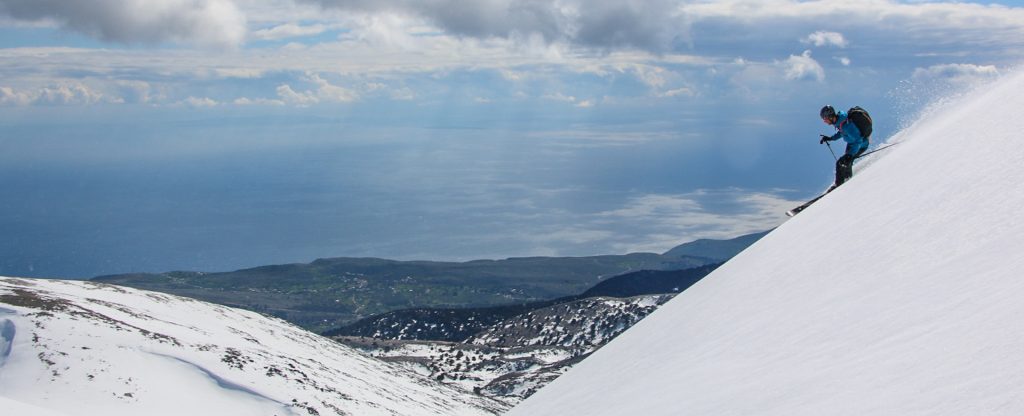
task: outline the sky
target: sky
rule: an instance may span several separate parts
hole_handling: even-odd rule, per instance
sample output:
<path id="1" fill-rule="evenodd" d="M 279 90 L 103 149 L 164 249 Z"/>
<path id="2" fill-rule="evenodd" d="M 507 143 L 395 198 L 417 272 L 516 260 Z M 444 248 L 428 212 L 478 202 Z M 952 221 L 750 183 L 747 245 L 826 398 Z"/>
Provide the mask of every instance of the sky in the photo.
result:
<path id="1" fill-rule="evenodd" d="M 816 138 L 834 132 L 816 117 L 822 105 L 868 108 L 875 121 L 875 145 L 917 119 L 931 104 L 1013 71 L 1024 57 L 1024 6 L 1019 2 L 826 1 L 438 0 L 0 0 L 0 275 L 77 278 L 125 272 L 184 270 L 215 271 L 343 256 L 437 260 L 662 252 L 695 238 L 727 238 L 774 227 L 786 220 L 783 212 L 831 184 L 835 158 Z"/>

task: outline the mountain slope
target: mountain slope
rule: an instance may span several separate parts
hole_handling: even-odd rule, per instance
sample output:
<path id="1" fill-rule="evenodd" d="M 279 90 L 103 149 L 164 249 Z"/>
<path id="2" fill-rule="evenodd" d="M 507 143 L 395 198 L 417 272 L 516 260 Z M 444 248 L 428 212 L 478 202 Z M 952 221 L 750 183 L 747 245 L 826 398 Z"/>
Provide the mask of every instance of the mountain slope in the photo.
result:
<path id="1" fill-rule="evenodd" d="M 503 404 L 453 388 L 371 358 L 349 348 L 276 319 L 180 297 L 87 282 L 0 278 L 0 402 L 28 415 L 38 414 L 37 407 L 59 414 L 148 415 L 434 415 L 438 414 L 493 415 L 504 409 Z"/>
<path id="2" fill-rule="evenodd" d="M 1024 203 L 1024 149 L 1016 120 L 1024 102 L 1024 75 L 1018 73 L 931 113 L 892 139 L 903 143 L 858 166 L 854 179 L 780 227 L 514 409 L 509 415 L 678 415 L 1024 415 L 1024 354 L 1024 278 L 1024 225 L 1018 210 Z"/>
<path id="3" fill-rule="evenodd" d="M 656 295 L 640 296 L 629 298 L 588 298 L 535 310 L 499 323 L 467 339 L 466 343 L 482 346 L 506 347 L 555 346 L 582 349 L 584 354 L 615 337 L 651 313 L 659 306 L 668 301 L 673 295 Z"/>
<path id="4" fill-rule="evenodd" d="M 666 294 L 619 299 L 613 298 L 594 298 L 578 300 L 533 310 L 491 325 L 484 331 L 461 343 L 430 341 L 389 340 L 360 337 L 338 337 L 334 339 L 386 361 L 399 364 L 437 380 L 508 403 L 517 403 L 563 373 L 591 353 L 650 313 L 674 295 Z"/>

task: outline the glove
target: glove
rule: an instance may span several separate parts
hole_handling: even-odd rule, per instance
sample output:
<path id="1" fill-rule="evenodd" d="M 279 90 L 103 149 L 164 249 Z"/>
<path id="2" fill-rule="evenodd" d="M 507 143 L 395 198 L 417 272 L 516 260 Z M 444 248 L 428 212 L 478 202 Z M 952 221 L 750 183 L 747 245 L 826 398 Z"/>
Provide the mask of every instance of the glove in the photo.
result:
<path id="1" fill-rule="evenodd" d="M 821 135 L 821 140 L 820 138 L 819 144 L 825 144 L 826 142 L 831 140 L 831 137 L 825 135 Z"/>

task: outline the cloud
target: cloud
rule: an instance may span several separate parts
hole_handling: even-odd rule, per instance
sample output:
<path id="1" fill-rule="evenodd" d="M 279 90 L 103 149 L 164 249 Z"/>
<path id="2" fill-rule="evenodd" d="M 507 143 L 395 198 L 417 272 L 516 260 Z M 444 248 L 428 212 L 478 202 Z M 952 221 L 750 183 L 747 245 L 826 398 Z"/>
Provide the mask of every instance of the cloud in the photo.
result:
<path id="1" fill-rule="evenodd" d="M 16 20 L 49 22 L 58 27 L 106 41 L 130 44 L 158 44 L 166 42 L 176 42 L 219 47 L 235 47 L 244 41 L 246 30 L 246 18 L 232 0 L 4 0 L 0 0 L 0 16 L 7 16 Z"/>
<path id="2" fill-rule="evenodd" d="M 26 106 L 31 104 L 34 100 L 31 95 L 23 91 L 19 91 L 9 87 L 0 87 L 0 105 Z"/>
<path id="3" fill-rule="evenodd" d="M 53 85 L 32 89 L 17 89 L 10 87 L 0 87 L 0 105 L 19 106 L 42 105 L 87 105 L 99 103 L 124 103 L 122 98 L 107 95 L 84 84 L 78 83 L 68 83 L 57 85 Z"/>
<path id="4" fill-rule="evenodd" d="M 315 93 L 311 91 L 299 92 L 294 91 L 289 85 L 285 84 L 277 87 L 276 92 L 283 102 L 294 105 L 301 106 L 308 106 L 319 103 L 319 99 L 317 98 Z"/>
<path id="5" fill-rule="evenodd" d="M 218 102 L 208 97 L 197 97 L 189 96 L 181 103 L 187 106 L 195 108 L 206 108 L 218 106 L 219 104 Z"/>
<path id="6" fill-rule="evenodd" d="M 303 26 L 290 23 L 276 26 L 270 28 L 253 31 L 249 36 L 250 39 L 259 40 L 278 40 L 297 37 L 311 36 L 321 34 L 327 30 L 327 26 L 322 24 L 318 24 L 307 26 Z"/>
<path id="7" fill-rule="evenodd" d="M 131 80 L 113 81 L 114 89 L 118 90 L 118 95 L 122 98 L 125 103 L 130 103 L 145 104 L 163 100 L 165 97 L 159 92 L 148 82 Z"/>
<path id="8" fill-rule="evenodd" d="M 261 15 L 249 39 L 273 40 L 337 30 L 339 36 L 313 36 L 291 46 L 261 44 L 229 51 L 147 48 L 78 49 L 68 48 L 0 48 L 0 78 L 12 91 L 6 102 L 24 102 L 13 92 L 26 93 L 42 85 L 81 80 L 95 87 L 114 81 L 145 82 L 150 88 L 100 88 L 109 97 L 122 97 L 129 103 L 176 103 L 190 96 L 209 96 L 224 104 L 248 96 L 249 104 L 261 102 L 256 97 L 298 105 L 356 101 L 361 93 L 374 98 L 437 100 L 456 80 L 451 74 L 473 72 L 470 83 L 498 73 L 490 82 L 498 93 L 485 95 L 496 103 L 526 102 L 558 90 L 575 105 L 609 107 L 643 97 L 719 97 L 736 94 L 765 99 L 803 92 L 777 81 L 816 81 L 831 80 L 874 71 L 871 79 L 883 83 L 945 59 L 969 60 L 978 64 L 1008 66 L 1010 56 L 1023 57 L 1024 9 L 961 4 L 911 4 L 872 0 L 856 5 L 825 1 L 798 2 L 789 0 L 696 2 L 654 1 L 647 10 L 639 2 L 602 0 L 481 0 L 463 8 L 454 7 L 456 0 L 297 0 L 208 0 L 152 0 L 157 8 L 171 4 L 237 4 L 236 13 Z M 114 0 L 69 2 L 37 16 L 69 14 L 74 4 L 106 5 Z M 642 27 L 613 18 L 617 15 L 658 14 Z M 824 55 L 812 45 L 847 45 L 856 38 L 856 47 Z M 28 0 L 0 0 L 0 14 L 10 14 L 14 3 L 25 9 Z M 292 77 L 297 73 L 318 73 L 332 81 L 324 84 Z M 541 13 L 552 17 L 546 21 L 517 20 L 509 16 Z M 374 92 L 352 86 L 373 82 L 395 86 Z M 57 17 L 37 17 L 65 27 Z M 836 23 L 820 31 L 822 18 Z M 844 12 L 856 18 L 834 20 Z M 587 32 L 588 28 L 602 28 L 602 34 Z M 856 68 L 833 69 L 856 62 Z M 171 10 L 167 15 L 182 15 L 185 11 Z M 877 18 L 889 15 L 897 24 Z M 39 4 L 58 4 L 53 0 L 40 0 Z M 130 7 L 139 0 L 124 0 Z"/>
<path id="9" fill-rule="evenodd" d="M 258 98 L 252 99 L 245 97 L 234 99 L 233 104 L 241 106 L 259 105 L 278 106 L 282 106 L 287 104 L 283 100 L 279 100 L 262 98 Z"/>
<path id="10" fill-rule="evenodd" d="M 370 14 L 384 14 L 391 13 L 420 18 L 451 35 L 479 38 L 510 38 L 526 40 L 538 38 L 546 42 L 565 42 L 581 46 L 605 49 L 628 48 L 667 51 L 677 39 L 685 35 L 685 20 L 677 12 L 678 2 L 667 0 L 480 0 L 473 1 L 447 0 L 420 1 L 415 0 L 298 0 L 305 3 L 316 4 L 325 8 Z"/>
<path id="11" fill-rule="evenodd" d="M 542 98 L 547 100 L 558 101 L 569 103 L 578 108 L 593 108 L 596 104 L 593 100 L 587 99 L 580 99 L 574 96 L 565 95 L 559 91 L 558 93 L 544 95 Z"/>
<path id="12" fill-rule="evenodd" d="M 991 65 L 959 64 L 942 64 L 930 66 L 925 68 L 916 68 L 913 73 L 912 78 L 915 80 L 943 80 L 955 83 L 970 83 L 982 80 L 988 80 L 1000 75 L 1000 71 L 995 66 Z"/>
<path id="13" fill-rule="evenodd" d="M 286 103 L 303 107 L 321 103 L 343 103 L 355 101 L 359 98 L 358 94 L 351 90 L 331 84 L 322 78 L 317 74 L 310 74 L 306 77 L 305 81 L 315 85 L 315 89 L 298 92 L 292 89 L 291 85 L 284 84 L 277 87 L 276 91 L 281 100 Z"/>
<path id="14" fill-rule="evenodd" d="M 568 96 L 560 92 L 552 94 L 547 94 L 543 96 L 544 99 L 573 103 L 577 102 L 577 98 L 573 96 Z"/>
<path id="15" fill-rule="evenodd" d="M 618 47 L 634 47 L 642 49 L 659 51 L 670 49 L 675 41 L 687 38 L 688 34 L 687 24 L 682 15 L 677 11 L 679 3 L 665 0 L 639 1 L 587 1 L 582 3 L 576 24 L 578 28 L 572 36 L 573 41 L 582 45 L 605 48 Z"/>
<path id="16" fill-rule="evenodd" d="M 849 46 L 855 38 L 857 47 L 848 56 L 862 66 L 907 67 L 913 65 L 925 52 L 941 56 L 983 56 L 990 59 L 999 59 L 1006 63 L 1019 61 L 1024 55 L 1024 8 L 978 4 L 974 2 L 908 2 L 888 0 L 867 0 L 855 2 L 828 0 L 807 1 L 785 0 L 723 0 L 711 2 L 688 2 L 678 7 L 689 23 L 692 45 L 705 53 L 728 51 L 752 60 L 770 59 L 771 55 L 799 40 L 808 45 L 827 47 Z M 822 22 L 827 22 L 828 30 L 821 30 Z"/>
<path id="17" fill-rule="evenodd" d="M 70 85 L 61 85 L 53 87 L 46 87 L 39 90 L 34 103 L 41 104 L 67 105 L 74 104 L 91 104 L 101 102 L 104 98 L 103 94 L 81 84 L 74 84 Z"/>
<path id="18" fill-rule="evenodd" d="M 693 97 L 698 94 L 690 88 L 682 87 L 684 88 L 680 88 L 674 89 L 657 94 L 658 97 L 668 98 L 679 97 Z"/>
<path id="19" fill-rule="evenodd" d="M 835 46 L 841 48 L 845 48 L 848 44 L 848 43 L 842 34 L 835 32 L 818 31 L 809 35 L 802 40 L 802 42 L 812 44 L 817 47 L 828 46 Z"/>
<path id="20" fill-rule="evenodd" d="M 788 80 L 814 80 L 820 82 L 825 80 L 825 73 L 823 67 L 815 60 L 811 57 L 811 53 L 808 49 L 798 56 L 792 55 L 785 61 L 781 63 L 785 69 L 785 78 Z"/>
<path id="21" fill-rule="evenodd" d="M 755 192 L 739 189 L 705 189 L 683 194 L 648 194 L 631 197 L 619 208 L 594 214 L 588 218 L 589 224 L 576 224 L 573 228 L 578 235 L 593 235 L 597 238 L 602 238 L 598 232 L 612 226 L 616 233 L 604 237 L 605 243 L 613 247 L 615 252 L 663 252 L 683 242 L 701 238 L 731 238 L 741 235 L 776 228 L 784 219 L 782 212 L 801 202 L 781 197 L 778 192 Z"/>

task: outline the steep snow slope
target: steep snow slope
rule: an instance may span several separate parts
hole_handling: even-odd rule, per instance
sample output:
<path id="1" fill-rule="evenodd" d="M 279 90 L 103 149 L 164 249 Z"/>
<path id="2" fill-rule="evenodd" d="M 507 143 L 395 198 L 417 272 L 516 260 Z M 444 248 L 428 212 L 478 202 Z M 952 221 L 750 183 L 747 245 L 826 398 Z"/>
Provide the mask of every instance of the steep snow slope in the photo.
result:
<path id="1" fill-rule="evenodd" d="M 869 167 L 861 166 L 853 180 L 795 217 L 511 411 L 510 415 L 969 415 L 1024 415 L 1024 222 L 1020 211 L 1024 204 L 1024 138 L 1018 116 L 1024 105 L 1024 75 L 1016 74 L 962 98 L 957 105 L 929 114 L 893 139 L 904 143 L 882 153 Z"/>
<path id="2" fill-rule="evenodd" d="M 0 278 L 0 414 L 11 416 L 46 414 L 40 408 L 55 414 L 84 415 L 434 415 L 484 415 L 500 413 L 504 406 L 488 399 L 461 391 L 365 356 L 349 348 L 276 319 L 185 298 L 87 282 Z"/>

